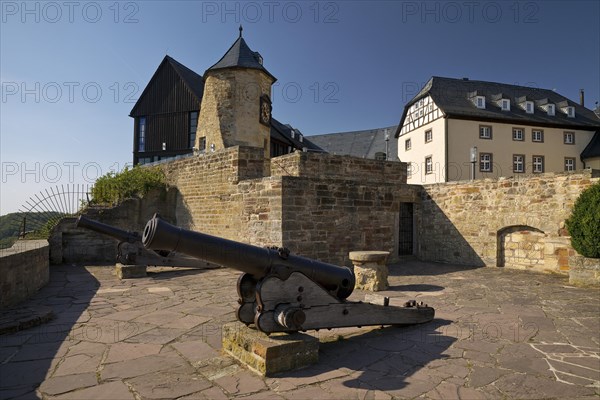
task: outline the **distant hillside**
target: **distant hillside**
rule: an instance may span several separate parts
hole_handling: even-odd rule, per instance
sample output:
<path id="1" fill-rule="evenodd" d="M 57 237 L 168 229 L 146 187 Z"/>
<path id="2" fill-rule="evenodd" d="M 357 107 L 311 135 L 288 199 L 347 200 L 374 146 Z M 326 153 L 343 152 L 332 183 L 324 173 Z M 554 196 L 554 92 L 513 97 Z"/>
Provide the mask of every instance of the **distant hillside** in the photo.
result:
<path id="1" fill-rule="evenodd" d="M 61 216 L 65 215 L 63 213 L 47 211 L 49 212 L 32 213 L 34 212 L 20 212 L 7 214 L 0 217 L 0 248 L 7 248 L 11 246 L 18 237 L 23 227 L 23 219 L 26 218 L 26 231 L 39 231 L 46 227 L 49 222 L 58 220 Z"/>

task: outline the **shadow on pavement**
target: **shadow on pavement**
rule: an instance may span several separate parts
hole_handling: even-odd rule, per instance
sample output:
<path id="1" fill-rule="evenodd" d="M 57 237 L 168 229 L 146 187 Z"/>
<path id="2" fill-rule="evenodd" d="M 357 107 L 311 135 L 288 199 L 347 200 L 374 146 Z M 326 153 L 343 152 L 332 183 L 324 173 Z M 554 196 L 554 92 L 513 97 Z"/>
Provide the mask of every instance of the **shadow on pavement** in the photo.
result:
<path id="1" fill-rule="evenodd" d="M 345 387 L 357 389 L 376 390 L 391 392 L 402 389 L 410 385 L 411 378 L 432 361 L 443 359 L 449 357 L 443 354 L 457 339 L 443 334 L 443 327 L 451 324 L 452 320 L 436 319 L 429 323 L 407 327 L 388 327 L 369 331 L 361 335 L 353 336 L 344 340 L 326 343 L 321 343 L 319 353 L 319 362 L 317 366 L 284 374 L 286 378 L 302 378 L 339 370 L 345 368 L 361 374 L 351 373 L 343 383 Z M 417 377 L 416 384 L 427 378 Z"/>
<path id="2" fill-rule="evenodd" d="M 15 308 L 45 306 L 52 308 L 55 318 L 47 323 L 11 334 L 0 335 L 0 399 L 25 398 L 36 399 L 36 389 L 53 371 L 59 358 L 77 338 L 78 323 L 85 323 L 90 316 L 85 312 L 99 287 L 99 281 L 82 266 L 61 266 L 51 266 L 49 283 L 31 298 Z"/>
<path id="3" fill-rule="evenodd" d="M 445 287 L 436 285 L 424 284 L 410 284 L 406 285 L 400 285 L 390 286 L 388 290 L 398 291 L 403 292 L 428 292 L 441 291 L 445 289 Z"/>

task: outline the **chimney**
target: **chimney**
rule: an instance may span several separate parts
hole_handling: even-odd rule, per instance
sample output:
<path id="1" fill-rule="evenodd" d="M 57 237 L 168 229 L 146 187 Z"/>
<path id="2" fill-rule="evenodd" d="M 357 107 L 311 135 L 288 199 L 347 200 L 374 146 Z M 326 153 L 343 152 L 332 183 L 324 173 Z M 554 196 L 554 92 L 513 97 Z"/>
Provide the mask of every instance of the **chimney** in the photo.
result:
<path id="1" fill-rule="evenodd" d="M 584 89 L 580 89 L 580 104 L 581 106 L 585 106 L 584 103 Z"/>

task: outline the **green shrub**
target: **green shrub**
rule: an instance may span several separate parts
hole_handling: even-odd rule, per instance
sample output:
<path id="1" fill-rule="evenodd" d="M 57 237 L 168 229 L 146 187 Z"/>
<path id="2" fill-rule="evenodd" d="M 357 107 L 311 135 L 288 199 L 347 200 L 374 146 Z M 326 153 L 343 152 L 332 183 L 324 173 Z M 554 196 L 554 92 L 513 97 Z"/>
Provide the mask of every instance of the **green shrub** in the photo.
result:
<path id="1" fill-rule="evenodd" d="M 166 187 L 164 172 L 159 167 L 140 167 L 136 166 L 131 169 L 127 168 L 119 173 L 110 172 L 97 179 L 91 191 L 92 197 L 91 202 L 97 204 L 117 204 L 128 198 L 137 197 L 142 197 L 152 189 Z"/>
<path id="2" fill-rule="evenodd" d="M 574 205 L 571 216 L 565 223 L 571 236 L 571 241 L 573 248 L 583 256 L 593 258 L 600 258 L 600 182 L 593 185 L 581 193 Z"/>

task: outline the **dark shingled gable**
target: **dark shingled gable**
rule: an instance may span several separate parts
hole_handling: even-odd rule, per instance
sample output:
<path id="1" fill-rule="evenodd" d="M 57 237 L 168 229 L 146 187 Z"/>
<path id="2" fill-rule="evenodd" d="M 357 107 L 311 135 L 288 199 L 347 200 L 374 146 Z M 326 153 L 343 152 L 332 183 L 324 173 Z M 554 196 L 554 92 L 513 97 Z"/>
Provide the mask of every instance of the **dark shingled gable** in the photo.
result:
<path id="1" fill-rule="evenodd" d="M 429 95 L 443 112 L 450 118 L 477 120 L 552 127 L 578 129 L 592 129 L 600 127 L 600 121 L 592 111 L 551 90 L 491 82 L 472 80 L 447 78 L 434 76 L 430 79 L 416 96 L 405 106 L 401 120 L 395 134 L 398 138 L 409 109 L 417 101 Z M 486 97 L 486 109 L 478 109 L 468 97 L 475 93 Z M 511 101 L 511 111 L 503 111 L 494 101 L 500 94 Z M 518 100 L 533 100 L 535 108 L 533 114 L 528 114 L 518 104 Z M 538 106 L 547 103 L 553 103 L 557 106 L 555 116 L 550 116 Z M 575 107 L 575 118 L 569 118 L 559 108 L 567 105 Z"/>
<path id="2" fill-rule="evenodd" d="M 595 132 L 595 133 L 592 139 L 581 153 L 581 159 L 583 160 L 596 157 L 600 157 L 600 129 Z"/>
<path id="3" fill-rule="evenodd" d="M 205 74 L 212 70 L 224 69 L 227 68 L 245 68 L 261 70 L 271 77 L 276 82 L 276 78 L 266 70 L 259 60 L 259 54 L 251 50 L 243 38 L 240 36 L 220 60 L 208 69 Z"/>

